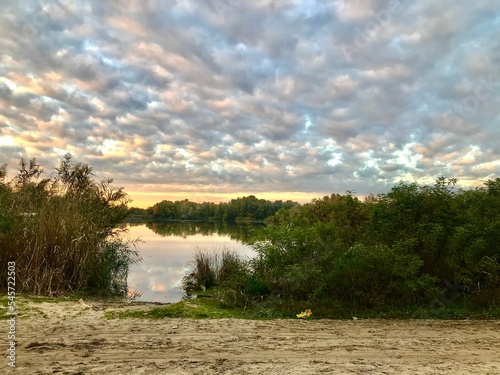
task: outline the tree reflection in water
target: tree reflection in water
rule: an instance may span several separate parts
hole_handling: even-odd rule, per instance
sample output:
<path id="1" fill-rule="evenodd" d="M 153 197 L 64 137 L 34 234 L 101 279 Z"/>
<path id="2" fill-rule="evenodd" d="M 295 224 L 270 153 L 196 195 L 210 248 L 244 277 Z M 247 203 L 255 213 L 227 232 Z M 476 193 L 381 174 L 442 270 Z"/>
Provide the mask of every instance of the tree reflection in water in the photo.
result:
<path id="1" fill-rule="evenodd" d="M 189 221 L 170 221 L 166 222 L 134 223 L 127 224 L 130 226 L 147 225 L 145 226 L 157 234 L 164 237 L 171 236 L 177 236 L 185 238 L 189 236 L 196 235 L 212 236 L 216 235 L 225 236 L 229 236 L 232 240 L 236 240 L 249 245 L 253 243 L 256 231 L 264 226 L 264 224 L 258 223 L 240 223 L 230 224 L 226 222 Z"/>

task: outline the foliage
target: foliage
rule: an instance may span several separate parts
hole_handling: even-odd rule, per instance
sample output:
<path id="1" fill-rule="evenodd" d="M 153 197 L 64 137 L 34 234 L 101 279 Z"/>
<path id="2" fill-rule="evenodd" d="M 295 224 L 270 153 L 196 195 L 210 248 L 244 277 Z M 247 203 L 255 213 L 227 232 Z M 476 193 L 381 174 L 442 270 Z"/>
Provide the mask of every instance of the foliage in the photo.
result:
<path id="1" fill-rule="evenodd" d="M 233 304 L 255 304 L 288 313 L 292 310 L 285 306 L 312 306 L 320 314 L 332 307 L 337 313 L 342 305 L 345 314 L 366 311 L 385 313 L 409 308 L 423 311 L 448 308 L 459 301 L 483 310 L 498 308 L 500 301 L 500 179 L 490 180 L 481 187 L 469 190 L 455 189 L 456 179 L 439 178 L 434 185 L 422 186 L 416 183 L 399 183 L 387 193 L 361 201 L 351 194 L 327 196 L 307 204 L 280 211 L 266 220 L 267 226 L 261 230 L 254 245 L 258 255 L 244 267 L 239 268 L 229 289 L 239 293 Z M 435 313 L 418 312 L 417 316 L 431 316 Z M 249 280 L 259 288 L 248 288 Z M 450 288 L 452 281 L 460 286 Z M 224 294 L 219 283 L 219 295 Z"/>
<path id="2" fill-rule="evenodd" d="M 187 199 L 175 201 L 164 200 L 147 209 L 142 209 L 133 207 L 129 209 L 130 218 L 133 221 L 145 218 L 155 220 L 205 220 L 234 223 L 237 222 L 248 222 L 261 221 L 273 215 L 280 210 L 286 210 L 299 205 L 291 201 L 284 202 L 280 200 L 273 202 L 251 196 L 234 199 L 227 203 L 223 202 L 218 204 L 211 202 L 206 202 L 200 203 L 192 202 Z"/>
<path id="3" fill-rule="evenodd" d="M 34 158 L 28 162 L 21 160 L 19 174 L 9 182 L 5 182 L 5 173 L 0 173 L 0 244 L 0 263 L 5 264 L 9 261 L 16 261 L 16 287 L 19 292 L 47 295 L 59 294 L 68 291 L 77 291 L 93 289 L 106 290 L 113 293 L 124 293 L 126 289 L 126 275 L 129 265 L 138 259 L 137 255 L 130 247 L 131 243 L 123 240 L 116 226 L 127 214 L 127 196 L 122 188 L 111 187 L 112 180 L 97 182 L 93 179 L 92 167 L 74 162 L 69 154 L 63 158 L 53 177 L 39 180 L 43 171 Z M 0 288 L 6 289 L 5 270 L 1 270 Z"/>

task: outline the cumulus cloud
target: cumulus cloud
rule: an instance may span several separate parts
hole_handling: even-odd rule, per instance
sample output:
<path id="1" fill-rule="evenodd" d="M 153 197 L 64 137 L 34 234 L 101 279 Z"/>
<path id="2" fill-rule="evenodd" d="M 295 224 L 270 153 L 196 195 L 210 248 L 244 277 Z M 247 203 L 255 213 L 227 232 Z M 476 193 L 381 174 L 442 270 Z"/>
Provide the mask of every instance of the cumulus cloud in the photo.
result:
<path id="1" fill-rule="evenodd" d="M 60 155 L 69 150 L 79 161 L 90 163 L 101 176 L 112 177 L 119 184 L 138 194 L 204 194 L 210 196 L 248 192 L 285 194 L 292 192 L 323 194 L 353 190 L 362 195 L 380 192 L 401 179 L 429 182 L 441 174 L 473 183 L 500 175 L 499 117 L 500 85 L 500 45 L 495 0 L 468 3 L 400 0 L 332 1 L 259 0 L 254 2 L 221 0 L 199 2 L 191 0 L 108 2 L 89 0 L 78 4 L 62 0 L 37 1 L 7 2 L 0 17 L 0 158 L 14 167 L 20 157 L 36 157 L 41 164 L 51 166 Z"/>

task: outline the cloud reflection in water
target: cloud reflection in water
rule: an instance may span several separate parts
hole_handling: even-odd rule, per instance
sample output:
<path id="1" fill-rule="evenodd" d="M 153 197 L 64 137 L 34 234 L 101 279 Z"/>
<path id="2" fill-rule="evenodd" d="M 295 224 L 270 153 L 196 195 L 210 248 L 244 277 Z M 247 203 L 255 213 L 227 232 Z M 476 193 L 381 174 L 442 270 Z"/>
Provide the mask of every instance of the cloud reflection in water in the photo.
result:
<path id="1" fill-rule="evenodd" d="M 199 248 L 211 250 L 215 250 L 225 246 L 236 251 L 246 257 L 251 257 L 255 254 L 252 248 L 234 239 L 230 238 L 229 234 L 223 234 L 205 235 L 199 234 L 180 236 L 160 236 L 144 225 L 128 227 L 130 238 L 140 238 L 143 242 L 137 243 L 137 249 L 143 260 L 141 263 L 133 265 L 130 269 L 128 279 L 128 284 L 131 291 L 142 293 L 136 300 L 155 302 L 177 302 L 182 298 L 181 279 L 190 272 L 189 263 L 192 259 L 193 253 Z"/>

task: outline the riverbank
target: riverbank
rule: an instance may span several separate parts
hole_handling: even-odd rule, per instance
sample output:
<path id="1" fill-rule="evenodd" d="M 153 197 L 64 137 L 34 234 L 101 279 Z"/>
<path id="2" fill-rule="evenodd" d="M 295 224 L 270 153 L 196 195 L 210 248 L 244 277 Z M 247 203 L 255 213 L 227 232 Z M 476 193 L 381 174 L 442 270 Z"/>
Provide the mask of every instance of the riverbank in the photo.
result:
<path id="1" fill-rule="evenodd" d="M 119 311 L 152 309 L 158 305 L 134 303 L 74 301 L 50 302 L 35 302 L 27 300 L 22 303 L 16 327 L 16 369 L 11 373 L 28 374 L 154 374 L 341 374 L 495 374 L 500 373 L 500 321 L 438 320 L 261 320 L 168 318 L 155 320 L 130 318 L 124 319 L 108 319 L 110 315 L 120 315 Z M 4 356 L 1 373 L 9 373 L 7 363 Z"/>

